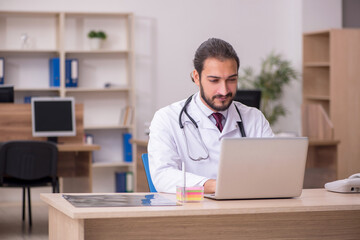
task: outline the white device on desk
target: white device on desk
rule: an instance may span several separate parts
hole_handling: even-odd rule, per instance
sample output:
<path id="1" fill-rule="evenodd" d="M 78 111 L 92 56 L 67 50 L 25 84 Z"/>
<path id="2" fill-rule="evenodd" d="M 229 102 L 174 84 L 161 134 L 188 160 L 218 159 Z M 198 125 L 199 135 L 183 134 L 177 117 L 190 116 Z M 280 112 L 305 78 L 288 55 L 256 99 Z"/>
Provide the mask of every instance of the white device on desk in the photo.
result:
<path id="1" fill-rule="evenodd" d="M 297 197 L 301 195 L 302 191 L 306 160 L 308 145 L 308 139 L 303 137 L 298 138 L 224 138 L 221 142 L 221 149 L 216 188 L 215 195 L 203 195 L 206 197 L 214 199 L 241 199 L 264 198 L 284 198 Z"/>
<path id="2" fill-rule="evenodd" d="M 359 173 L 351 175 L 348 179 L 339 180 L 331 182 L 325 184 L 325 189 L 329 190 L 328 191 L 344 193 L 360 193 L 360 173 Z"/>

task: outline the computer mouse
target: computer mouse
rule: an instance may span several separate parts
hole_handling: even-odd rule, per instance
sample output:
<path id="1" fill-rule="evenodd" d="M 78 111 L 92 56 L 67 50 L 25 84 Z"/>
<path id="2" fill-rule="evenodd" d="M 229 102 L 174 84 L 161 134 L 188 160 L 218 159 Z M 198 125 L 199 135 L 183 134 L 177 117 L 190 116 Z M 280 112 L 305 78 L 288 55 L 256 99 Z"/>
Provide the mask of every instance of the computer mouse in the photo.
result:
<path id="1" fill-rule="evenodd" d="M 359 173 L 351 175 L 348 179 L 339 180 L 331 182 L 325 184 L 325 189 L 329 190 L 328 191 L 344 193 L 360 193 L 360 173 Z"/>

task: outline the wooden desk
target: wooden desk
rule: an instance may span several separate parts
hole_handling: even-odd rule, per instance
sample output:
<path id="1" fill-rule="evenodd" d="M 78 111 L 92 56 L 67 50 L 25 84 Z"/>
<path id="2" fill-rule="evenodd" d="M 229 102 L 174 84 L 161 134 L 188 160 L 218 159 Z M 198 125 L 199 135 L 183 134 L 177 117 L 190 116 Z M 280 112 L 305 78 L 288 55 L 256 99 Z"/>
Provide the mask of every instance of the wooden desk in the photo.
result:
<path id="1" fill-rule="evenodd" d="M 59 144 L 57 145 L 59 153 L 58 164 L 58 176 L 64 178 L 84 178 L 82 184 L 78 182 L 76 185 L 81 185 L 81 190 L 80 187 L 72 188 L 73 183 L 72 179 L 62 179 L 60 184 L 61 188 L 61 192 L 71 192 L 75 191 L 80 192 L 92 192 L 92 151 L 101 149 L 99 145 L 93 145 L 78 143 L 80 144 L 72 143 L 67 144 Z"/>
<path id="2" fill-rule="evenodd" d="M 111 239 L 234 239 L 328 239 L 359 239 L 360 233 L 360 194 L 340 194 L 328 192 L 323 189 L 304 189 L 300 198 L 288 199 L 217 201 L 206 199 L 201 203 L 188 203 L 183 206 L 160 207 L 88 208 L 75 208 L 59 194 L 41 194 L 41 199 L 49 205 L 49 240 L 66 239 L 83 240 L 100 239 L 104 240 Z M 175 199 L 175 195 L 165 194 L 167 197 Z"/>
<path id="3" fill-rule="evenodd" d="M 63 144 L 58 144 L 59 157 L 58 162 L 58 176 L 61 177 L 60 181 L 61 192 L 92 192 L 92 151 L 100 149 L 100 146 L 83 144 L 84 131 L 83 124 L 83 104 L 76 104 L 75 107 L 76 129 L 76 136 L 72 137 L 59 137 L 58 141 Z M 31 110 L 31 104 L 0 104 L 0 142 L 15 140 L 34 140 L 43 141 L 47 140 L 46 137 L 32 137 Z"/>

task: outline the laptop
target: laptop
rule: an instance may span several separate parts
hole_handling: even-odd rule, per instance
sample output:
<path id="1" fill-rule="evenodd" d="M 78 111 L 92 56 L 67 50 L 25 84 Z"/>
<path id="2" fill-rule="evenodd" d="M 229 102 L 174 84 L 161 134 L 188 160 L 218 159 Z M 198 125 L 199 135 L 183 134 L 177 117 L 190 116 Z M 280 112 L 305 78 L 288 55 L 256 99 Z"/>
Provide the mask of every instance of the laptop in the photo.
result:
<path id="1" fill-rule="evenodd" d="M 219 200 L 224 199 L 246 199 L 269 198 L 288 198 L 300 196 L 302 192 L 308 145 L 308 140 L 305 136 L 295 138 L 224 138 L 221 142 L 221 150 L 216 189 L 215 194 L 205 194 L 205 197 Z"/>

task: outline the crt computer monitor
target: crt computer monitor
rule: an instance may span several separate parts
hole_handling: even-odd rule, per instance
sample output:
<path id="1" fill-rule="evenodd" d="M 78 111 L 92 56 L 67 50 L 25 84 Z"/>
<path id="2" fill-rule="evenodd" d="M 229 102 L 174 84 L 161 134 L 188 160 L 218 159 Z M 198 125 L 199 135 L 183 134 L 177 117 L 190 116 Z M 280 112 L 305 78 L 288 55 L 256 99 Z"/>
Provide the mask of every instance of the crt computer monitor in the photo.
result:
<path id="1" fill-rule="evenodd" d="M 261 94 L 261 90 L 237 90 L 234 100 L 242 103 L 248 106 L 258 108 L 256 109 L 260 109 Z"/>
<path id="2" fill-rule="evenodd" d="M 76 136 L 75 109 L 74 98 L 70 97 L 61 98 L 59 97 L 31 97 L 32 123 L 32 135 L 35 137 L 48 137 L 48 140 L 51 141 L 57 142 L 57 137 L 64 136 Z"/>
<path id="3" fill-rule="evenodd" d="M 0 103 L 13 103 L 14 101 L 14 87 L 12 86 L 1 86 L 0 84 Z"/>

